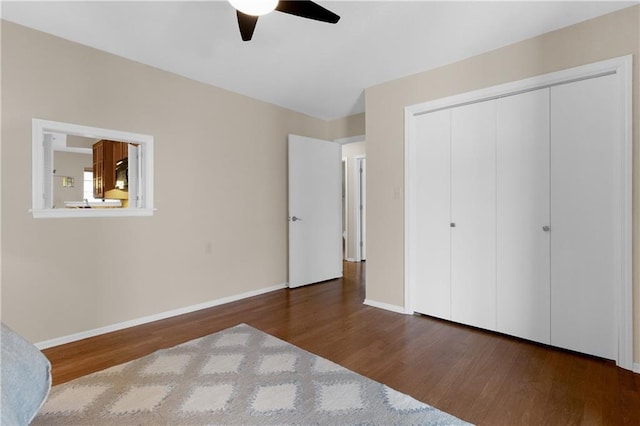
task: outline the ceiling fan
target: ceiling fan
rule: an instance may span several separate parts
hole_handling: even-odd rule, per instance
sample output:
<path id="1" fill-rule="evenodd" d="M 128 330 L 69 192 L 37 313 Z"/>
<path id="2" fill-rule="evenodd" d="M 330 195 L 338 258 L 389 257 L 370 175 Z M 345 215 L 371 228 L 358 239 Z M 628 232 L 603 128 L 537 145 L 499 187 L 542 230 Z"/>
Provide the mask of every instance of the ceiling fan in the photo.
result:
<path id="1" fill-rule="evenodd" d="M 275 10 L 281 12 L 305 18 L 334 24 L 338 22 L 341 17 L 336 14 L 312 1 L 308 0 L 289 1 L 285 0 L 280 1 L 276 0 L 228 0 L 237 12 L 238 24 L 243 42 L 251 40 L 258 18 L 259 17 Z"/>

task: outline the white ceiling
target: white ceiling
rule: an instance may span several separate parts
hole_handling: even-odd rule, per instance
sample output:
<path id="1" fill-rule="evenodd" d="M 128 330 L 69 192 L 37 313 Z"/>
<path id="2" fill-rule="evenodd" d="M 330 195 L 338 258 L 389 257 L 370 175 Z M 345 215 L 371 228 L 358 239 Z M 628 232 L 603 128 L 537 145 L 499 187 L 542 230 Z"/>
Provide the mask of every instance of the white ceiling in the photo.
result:
<path id="1" fill-rule="evenodd" d="M 524 2 L 330 1 L 316 0 L 320 4 L 341 16 L 340 23 L 332 25 L 275 12 L 260 18 L 251 42 L 241 42 L 234 10 L 226 1 L 169 2 L 163 1 L 126 2 L 2 2 L 2 18 L 203 82 L 324 119 L 338 118 L 364 111 L 364 89 L 383 82 L 437 67 L 636 4 L 639 1 L 561 2 L 546 1 Z"/>

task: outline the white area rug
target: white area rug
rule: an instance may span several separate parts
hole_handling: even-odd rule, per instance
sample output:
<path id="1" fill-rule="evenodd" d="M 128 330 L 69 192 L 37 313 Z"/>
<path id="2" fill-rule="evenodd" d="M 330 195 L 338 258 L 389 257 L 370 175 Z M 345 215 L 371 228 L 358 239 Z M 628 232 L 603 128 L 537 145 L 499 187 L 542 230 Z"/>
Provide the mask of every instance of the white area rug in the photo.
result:
<path id="1" fill-rule="evenodd" d="M 257 425 L 365 424 L 370 425 L 461 425 L 465 422 L 403 394 L 247 325 L 243 324 L 168 349 L 160 350 L 143 358 L 86 376 L 53 388 L 48 400 L 32 424 L 39 425 Z"/>

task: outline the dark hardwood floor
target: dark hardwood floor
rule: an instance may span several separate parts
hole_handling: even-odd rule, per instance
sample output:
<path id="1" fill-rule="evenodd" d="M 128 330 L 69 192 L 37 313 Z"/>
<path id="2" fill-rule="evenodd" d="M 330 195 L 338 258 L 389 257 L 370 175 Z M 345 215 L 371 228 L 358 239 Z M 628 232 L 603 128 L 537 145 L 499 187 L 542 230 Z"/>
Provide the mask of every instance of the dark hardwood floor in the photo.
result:
<path id="1" fill-rule="evenodd" d="M 612 362 L 546 347 L 517 339 L 422 316 L 407 316 L 363 305 L 364 295 L 364 263 L 345 263 L 344 278 L 301 288 L 281 290 L 244 300 L 44 350 L 53 365 L 53 377 L 56 384 L 143 356 L 161 348 L 169 347 L 241 323 L 246 323 L 389 386 L 470 422 L 482 425 L 569 425 L 577 424 L 640 425 L 640 375 L 616 367 Z"/>

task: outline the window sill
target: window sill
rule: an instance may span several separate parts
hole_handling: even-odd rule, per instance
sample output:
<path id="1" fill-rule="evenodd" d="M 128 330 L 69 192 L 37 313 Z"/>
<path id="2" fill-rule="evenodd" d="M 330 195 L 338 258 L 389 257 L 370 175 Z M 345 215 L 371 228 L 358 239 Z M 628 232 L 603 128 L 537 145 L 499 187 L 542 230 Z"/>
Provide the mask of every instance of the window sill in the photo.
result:
<path id="1" fill-rule="evenodd" d="M 29 210 L 33 215 L 34 218 L 71 218 L 94 217 L 134 217 L 153 216 L 155 209 L 143 209 L 121 208 L 62 208 L 58 209 L 35 209 Z"/>

